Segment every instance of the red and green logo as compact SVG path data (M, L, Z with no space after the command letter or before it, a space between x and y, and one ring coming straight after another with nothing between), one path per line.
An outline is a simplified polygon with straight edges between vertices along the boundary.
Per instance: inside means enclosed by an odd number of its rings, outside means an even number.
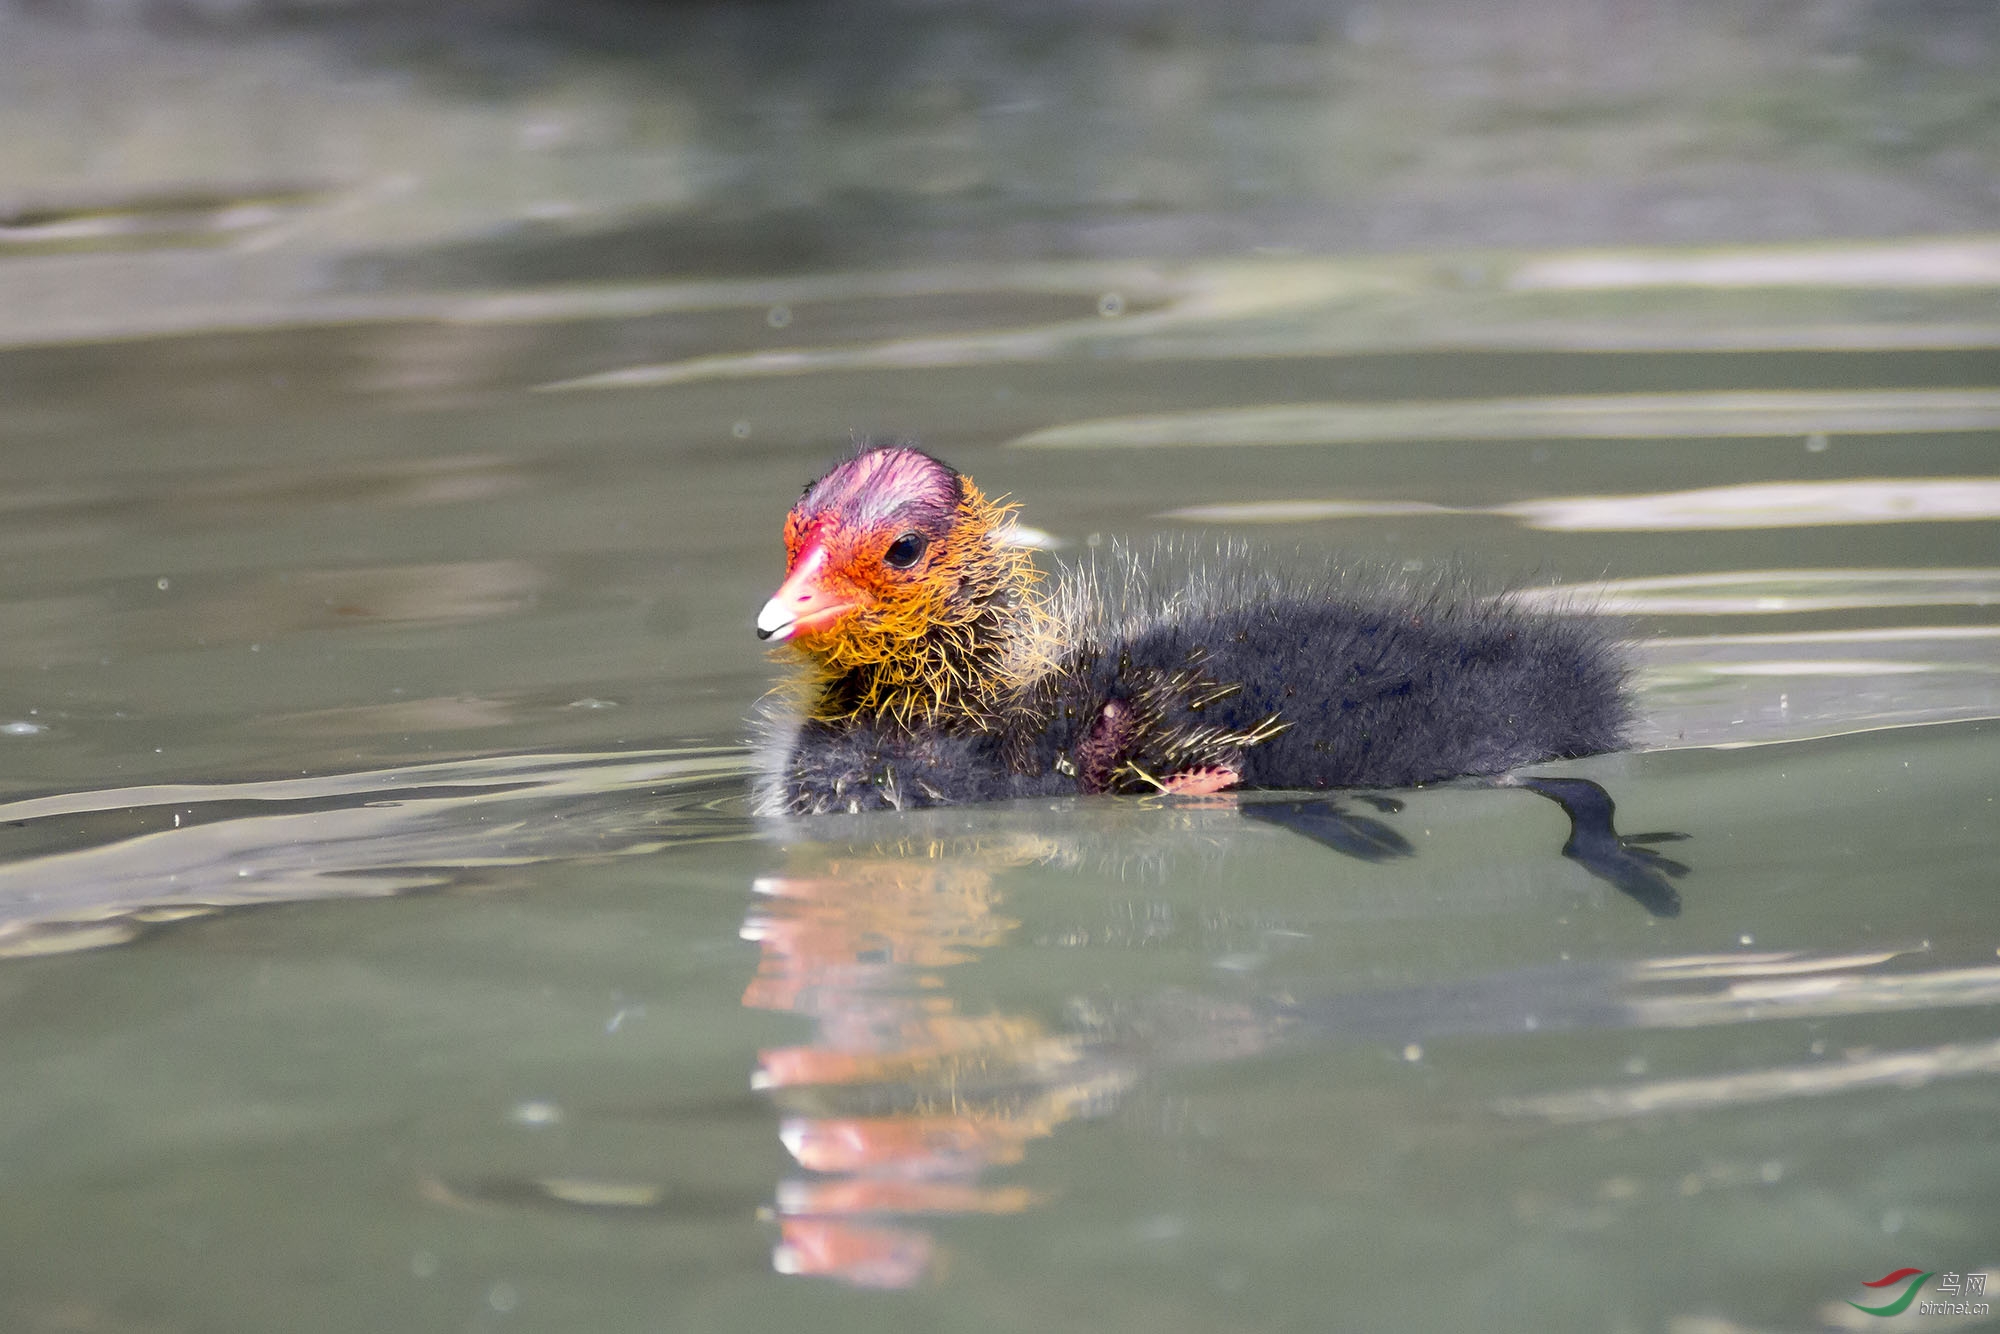
M1887 1289L1899 1284L1908 1283L1899 1296L1882 1306L1864 1306L1849 1300L1848 1304L1867 1314L1883 1317L1892 1317L1902 1314L1912 1303L1925 1282L1936 1271L1922 1271L1913 1267L1905 1267L1863 1285L1871 1289Z

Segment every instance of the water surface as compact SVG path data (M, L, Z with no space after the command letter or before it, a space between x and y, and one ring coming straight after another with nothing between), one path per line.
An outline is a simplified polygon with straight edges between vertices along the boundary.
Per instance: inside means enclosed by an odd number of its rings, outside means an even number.
M476 191L417 225L317 185L8 222L0 278L19 290L0 351L0 1040L0 1326L20 1330L873 1329L1895 1329L1853 1308L1891 1270L2000 1271L1992 1108L2000 1069L2000 819L2000 244L1944 204L1842 233L1783 208L1688 238L1630 194L1596 227L1572 181L1568 232L1441 222L1376 255L1340 229L1419 185L1461 203L1446 155L1409 177L1384 164L1340 216L1161 184L1153 216L1082 189L1047 206L1063 226L1023 233L1018 197L976 208L893 179L871 205L819 181L790 203L743 204L757 245L644 219L510 232ZM1464 563L1544 600L1615 616L1634 644L1641 721L1634 751L1546 768L1603 785L1624 835L1678 832L1680 915L1657 917L1568 857L1564 814L1528 790L1449 785L1344 807L1389 855L1352 856L1214 801L1077 800L776 825L748 817L746 717L772 678L749 623L779 575L782 512L854 432L913 436L1020 504L1052 566L1113 538L1168 533L1354 553L1418 571ZM1822 71L1829 85L1963 149L1962 86L1908 50ZM1280 166L1317 82L1210 94L1265 126ZM568 190L603 201L623 148L589 137ZM899 103L829 136L882 147L929 112ZM449 123L476 139L527 105L513 85ZM1603 114L1608 124L1717 126L1709 104ZM1873 168L1852 153L1793 163L1836 195ZM1743 203L1712 134L1685 177ZM413 156L447 143L423 87L411 92ZM1374 38L1266 31L1266 73L1291 49ZM761 250L804 217L836 249ZM1239 240L1277 215L1318 220L1260 249ZM1928 72L1919 96L1881 93L1900 59Z

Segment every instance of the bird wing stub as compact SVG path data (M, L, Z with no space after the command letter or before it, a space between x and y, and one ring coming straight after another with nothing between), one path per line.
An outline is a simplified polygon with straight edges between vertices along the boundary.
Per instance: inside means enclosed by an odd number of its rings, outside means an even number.
M1208 722L1200 716L1203 709L1239 692L1239 686L1214 680L1195 663L1172 672L1120 663L1123 693L1112 694L1099 708L1068 759L1082 792L1206 794L1225 790L1240 783L1245 768L1244 751L1282 733L1289 724L1274 712L1246 729Z

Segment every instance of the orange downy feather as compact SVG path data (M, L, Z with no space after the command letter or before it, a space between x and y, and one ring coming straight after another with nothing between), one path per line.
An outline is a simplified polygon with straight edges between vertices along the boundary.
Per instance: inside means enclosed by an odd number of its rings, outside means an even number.
M1030 549L1006 540L1015 506L990 501L966 479L950 536L917 580L896 578L880 566L878 547L887 545L895 534L835 533L826 535L840 577L865 595L865 605L822 632L796 644L812 666L800 682L808 716L829 724L860 718L908 729L931 726L987 732L997 727L1023 686L1049 670L1056 647L1056 627ZM787 539L795 557L800 536L788 525Z

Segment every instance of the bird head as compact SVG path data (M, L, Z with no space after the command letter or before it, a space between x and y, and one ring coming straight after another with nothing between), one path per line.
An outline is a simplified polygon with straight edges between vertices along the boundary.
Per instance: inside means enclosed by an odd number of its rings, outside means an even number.
M1027 551L1010 540L1011 509L988 500L969 479L935 458L906 446L868 447L810 484L787 516L784 532L787 557L786 577L756 619L758 637L799 650L829 677L861 672L869 682L845 697L833 717L862 712L886 714L901 721L933 720L968 689L988 685L1004 652L1008 624L1031 600L1025 596L1037 577Z

